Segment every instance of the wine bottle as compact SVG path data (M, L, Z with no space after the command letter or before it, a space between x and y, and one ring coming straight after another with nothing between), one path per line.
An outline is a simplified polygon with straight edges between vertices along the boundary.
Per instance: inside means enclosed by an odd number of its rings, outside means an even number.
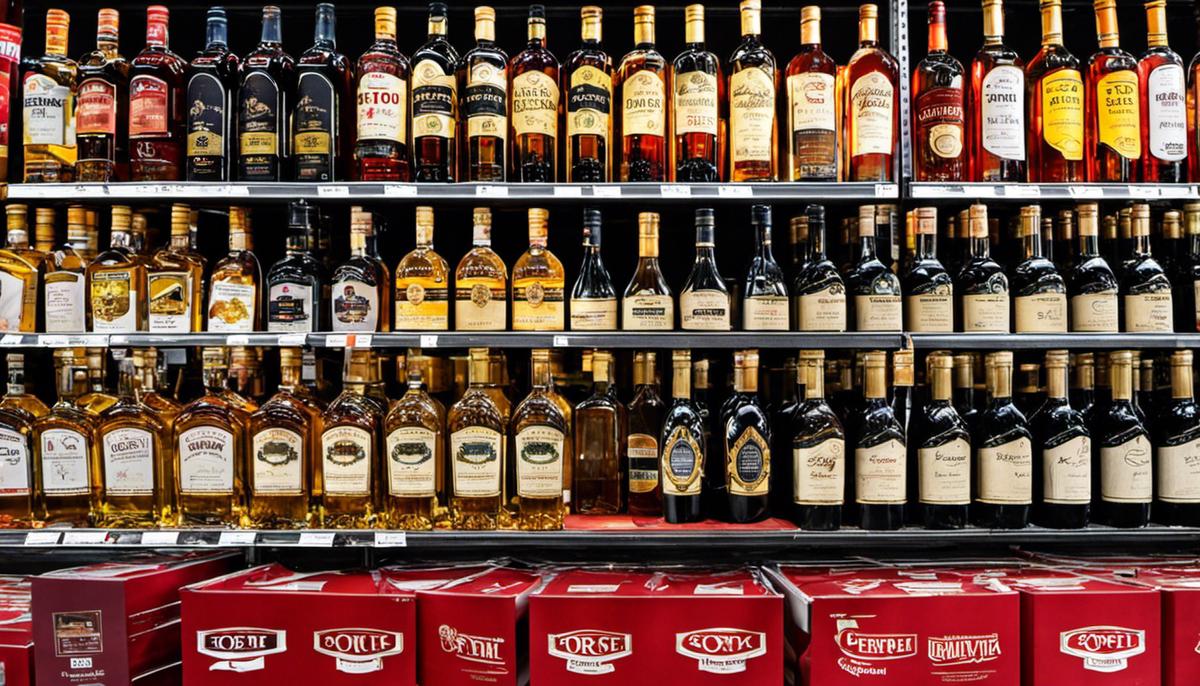
M736 351L734 358L734 392L723 408L723 423L726 483L729 520L735 523L746 523L758 521L766 517L769 494L771 425L766 411L758 396L758 350Z
M915 209L913 216L913 226L908 235L914 243L908 254L913 255L911 262L902 279L902 289L905 294L905 311L906 330L913 332L952 332L954 328L954 281L936 256L937 224L937 210L931 206Z
M1083 203L1078 206L1079 256L1068 278L1068 292L1071 303L1071 330L1077 332L1113 333L1118 332L1118 281L1109 264L1100 254L1098 239L1098 207L1096 203Z
M860 252L857 263L848 271L846 278L847 291L853 298L851 305L856 331L886 331L897 332L902 330L902 293L900 280L877 256L876 206L864 205L859 208L858 221L858 233L860 245Z
M1065 282L1052 261L1043 256L1043 243L1041 231L1041 207L1034 205L1021 208L1019 233L1021 238L1023 258L1013 271L1012 288L1014 300L1014 329L1016 333L1067 333L1067 303Z
M645 516L659 516L662 511L662 491L659 468L659 449L658 436L666 408L659 394L655 352L636 352L634 358L634 396L627 407L628 425L626 451L628 470L628 510L630 515Z
M820 205L809 205L806 210L810 244L810 260L805 268L796 278L793 288L794 317L800 331L829 331L840 332L846 330L846 304L845 285L837 268L827 255L825 237L825 208Z
M980 414L974 440L975 453L976 491L970 515L975 525L987 528L1017 529L1027 527L1032 501L1032 437L1025 417L1015 405L1012 398L1012 372L1013 356L1009 350L989 354L991 381L991 392L988 407Z
M638 216L639 234L639 257L635 271L623 294L621 326L623 330L672 330L674 326L674 299L659 266L659 214L654 212L640 212Z
M585 208L583 223L583 259L577 279L572 290L570 304L570 329L575 330L615 330L617 326L617 303L615 289L601 256L601 214L598 208Z
M957 412L973 432L979 412L976 403L974 381L975 353L964 353L953 355L953 403Z
M1171 403L1157 416L1154 469L1157 477L1156 497L1153 507L1154 520L1162 525L1200 527L1200 411L1194 399L1193 380L1193 351L1181 350L1171 354Z
M776 330L788 331L789 325L788 291L783 271L775 260L772 250L772 216L771 207L767 205L754 205L751 209L751 225L755 232L755 255L752 259L744 284L742 329L747 331Z
M700 521L703 517L702 504L703 472L706 446L705 425L698 406L692 399L692 363L690 350L674 350L672 357L672 403L666 411L660 438L661 451L660 470L662 479L663 515L667 523L684 523Z
M1033 473L1034 492L1037 499L1034 505L1033 523L1046 528L1071 529L1086 527L1089 521L1092 484L1091 445L1090 433L1083 413L1073 407L1068 398L1068 353L1064 350L1050 350L1045 355L1047 399L1030 424L1035 443L1038 447Z
M845 497L845 431L839 419L824 397L825 360L823 350L801 350L798 364L798 373L803 382L804 396L792 415L790 424L793 482L792 486L793 504L791 519L800 529L830 531L840 528Z
M986 205L977 204L970 207L969 214L970 257L959 273L955 283L955 291L961 295L960 317L963 332L993 332L1008 333L1010 324L1009 282L1002 268L990 255L989 226Z
M714 211L710 208L700 208L695 211L696 243L696 256L690 273L680 294L680 320L682 330L730 331L730 296L718 269L715 256L715 238Z
M917 496L921 524L928 529L957 529L966 526L971 495L971 438L967 424L955 408L952 398L952 377L955 359L950 353L936 353L929 356L930 378L930 398L914 417L909 436L910 462L917 471Z
M1112 399L1098 419L1100 483L1100 501L1096 520L1109 526L1125 528L1143 527L1148 523L1154 485L1151 442L1149 433L1133 407L1132 366L1132 352L1125 350L1108 353Z
M1150 233L1150 209L1148 204L1140 203L1132 207L1132 258L1122 273L1121 285L1122 303L1124 311L1124 332L1173 332L1173 313L1171 283L1159 262L1151 254Z
M859 512L859 527L868 530L897 530L903 526L906 498L907 468L905 435L887 399L886 382L887 353L878 351L864 353L864 404L857 419L858 432L856 437L854 468L855 499Z

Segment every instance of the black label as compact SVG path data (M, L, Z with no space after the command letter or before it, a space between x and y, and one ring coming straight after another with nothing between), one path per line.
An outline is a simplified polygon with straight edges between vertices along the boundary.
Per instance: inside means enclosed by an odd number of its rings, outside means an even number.
M223 84L215 75L202 72L194 75L188 82L186 103L188 108L186 118L188 179L198 181L216 181L225 180L224 161L228 151L227 128L227 95Z
M671 475L675 481L684 481L692 475L698 456L689 443L684 440L678 440L671 447L668 456L668 465Z
M572 113L585 109L595 110L604 113L611 113L611 94L607 89L591 84L581 84L568 89L567 110Z
M243 180L278 180L280 149L278 114L280 110L280 92L272 76L262 72L252 72L244 78L239 94L238 110L239 162L239 177Z
M337 109L335 88L329 80L319 73L308 72L301 75L298 80L297 101L293 116L293 149L295 157L296 181L333 181L333 167Z
M432 114L449 116L453 116L453 108L454 90L448 86L438 85L424 85L414 88L412 95L413 117Z
M764 468L764 454L760 446L752 441L747 441L735 455L734 466L741 481L748 484L757 481L760 477Z
M305 310L306 300L288 295L281 295L268 302L268 320L272 323L283 323L290 324L304 322L309 319L309 315Z
M464 107L468 117L480 115L486 115L507 116L506 90L493 85L474 85L468 87L465 92Z

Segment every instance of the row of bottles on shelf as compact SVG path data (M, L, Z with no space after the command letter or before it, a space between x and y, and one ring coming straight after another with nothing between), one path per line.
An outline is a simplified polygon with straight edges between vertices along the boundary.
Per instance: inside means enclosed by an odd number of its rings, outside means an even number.
M76 63L67 56L68 13L54 8L47 13L46 55L26 61L22 79L24 181L327 181L338 180L446 182L771 181L891 181L898 134L898 63L878 45L876 4L860 8L859 48L842 69L821 49L820 8L803 7L799 55L783 65L762 42L760 0L741 0L741 42L726 62L705 48L704 5L687 6L685 49L669 64L655 45L655 7L647 5L634 9L635 47L615 65L601 45L601 7L582 7L582 45L561 63L546 46L545 9L531 5L526 48L511 58L496 42L494 9L475 8L475 46L460 56L447 38L447 6L430 4L428 40L409 59L396 44L396 9L382 6L375 11L375 42L355 63L336 51L334 5L317 5L314 45L295 60L282 49L280 8L264 7L261 42L242 60L229 50L224 9L208 10L208 46L189 63L168 49L168 8L149 7L146 48L128 63L118 52L118 12L100 9L96 49Z

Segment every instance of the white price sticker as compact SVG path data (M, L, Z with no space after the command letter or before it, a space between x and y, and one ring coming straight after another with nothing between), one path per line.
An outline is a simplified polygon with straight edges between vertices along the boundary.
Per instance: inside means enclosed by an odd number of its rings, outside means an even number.
M44 347L55 348L67 347L71 344L67 336L57 335L41 335L39 339L40 344Z
M1018 184L1003 186L1003 191L1006 196L1020 198L1037 198L1041 196L1041 191L1040 187L1036 185Z
M104 531L66 531L63 536L62 545L102 545L108 543L108 532Z
M438 345L438 335L434 334L424 334L420 336L419 343L421 348L436 348Z
M349 197L349 187L344 185L322 185L317 187L318 197Z
M552 341L553 347L568 347L569 345L568 337L563 335L554 335Z
M227 194L232 196L247 197L250 195L250 189L247 185L234 184L224 186L218 186L218 188L222 188L226 191L222 194Z
M27 546L40 546L57 545L62 533L58 531L30 531L26 536L24 544Z
M744 198L753 196L753 187L746 185L732 184L718 185L718 197Z
M20 346L23 339L22 334L4 334L0 339L0 346L9 347L13 347Z
M1168 184L1159 187L1160 196L1164 198L1179 199L1190 197L1190 190L1188 186L1179 184Z
M226 345L233 346L245 346L249 345L249 336L245 334L229 334L226 339Z
M298 546L309 547L332 547L334 542L335 532L301 532L298 541Z
M1134 184L1130 184L1127 188L1131 197L1143 199L1150 199L1160 197L1160 192L1158 187L1154 186Z
M476 197L499 197L503 198L508 196L508 188L504 186L486 185L481 185L476 187Z
M1081 199L1098 199L1103 197L1103 189L1096 186L1084 184L1080 185L1072 185L1068 186L1068 192L1072 198Z
M660 193L663 198L678 198L691 196L691 187L686 185L676 184L660 184Z
M894 198L898 196L898 186L895 184L875 184L875 196L879 198Z
M299 333L293 333L289 334L280 334L277 340L280 347L298 347L306 345L307 339L307 334Z
M177 531L147 531L142 534L140 543L144 546L149 546L153 547L160 546L173 546L177 545L180 533Z
M220 533L217 545L222 546L244 546L253 545L256 540L256 532L250 531L224 531Z
M418 192L416 185L412 184L387 184L383 186L384 197L413 197L417 196Z
M593 185L593 196L598 197L621 197L621 187L618 185Z
M400 531L394 532L375 532L374 539L374 543L375 547L407 547L406 532Z

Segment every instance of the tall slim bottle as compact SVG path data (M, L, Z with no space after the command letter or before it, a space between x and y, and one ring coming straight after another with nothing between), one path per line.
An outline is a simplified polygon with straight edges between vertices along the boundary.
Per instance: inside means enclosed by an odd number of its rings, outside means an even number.
M69 182L73 180L76 157L75 104L78 68L76 62L67 56L69 16L64 10L51 9L46 12L46 38L44 55L28 64L23 78L22 125L23 134L24 176L25 183L54 182Z
M463 166L463 180L470 182L505 182L508 165L506 156L509 102L508 56L495 42L495 9L485 6L475 7L475 46L462 56L458 69L458 84L463 96L461 115L465 134L462 138L461 162Z
M236 120L238 133L236 163L238 181L280 181L284 179L292 155L290 134L292 109L296 87L296 71L294 59L283 49L281 9L274 6L264 6L262 13L262 29L260 42L244 59L238 91Z
M903 527L906 499L907 477L906 436L887 398L886 385L887 354L883 352L866 352L863 357L863 405L856 420L857 428L853 472L854 495L858 511L858 524L864 530L895 530Z
M1098 237L1098 205L1094 203L1083 203L1078 206L1079 230L1078 258L1067 279L1068 293L1070 300L1071 317L1070 330L1076 332L1116 333L1119 329L1118 282L1108 262L1100 255Z
M1099 49L1088 61L1085 108L1086 116L1085 148L1089 182L1134 182L1139 180L1138 165L1141 155L1141 107L1136 59L1120 48L1115 0L1094 0Z
M1148 31L1147 46L1138 63L1138 73L1140 88L1142 141L1141 180L1145 182L1164 183L1178 183L1186 180L1187 132L1186 84L1182 58L1168 46L1167 31L1166 0L1150 0L1145 6Z
M768 413L758 394L759 359L757 350L736 351L734 358L734 391L722 409L722 433L724 437L725 473L729 522L744 523L759 521L768 515L768 507L771 461L771 427Z
M1002 0L983 0L984 44L971 64L971 88L968 94L968 146L972 180L986 182L1022 182L1026 180L1025 121L1025 90L1023 62L1016 52L1004 44L1004 18Z
M130 62L129 131L130 176L133 181L174 181L182 178L184 146L184 113L186 108L184 98L186 61L168 48L169 10L162 5L151 5L147 10L146 47Z
M702 501L706 447L706 432L703 418L697 405L691 398L691 377L692 373L691 354L690 350L674 350L672 356L672 402L666 411L659 442L661 453L660 465L663 499L663 517L669 523L685 523L699 521L703 518Z
M571 462L571 417L560 405L553 392L550 351L546 349L536 349L531 352L531 393L514 408L511 423L512 446L509 450L516 471L517 525L522 530L553 530L563 528L565 476Z
M1012 354L1009 350L989 354L991 382L991 395L988 406L977 418L974 439L975 462L974 501L971 506L971 517L974 524L981 527L1011 529L1024 528L1028 523L1033 497L1032 471L1033 467L1032 438L1026 418L1015 405L1012 398Z
M1154 470L1156 475L1155 501L1153 505L1153 521L1170 526L1200 526L1200 469L1196 468L1200 452L1200 411L1194 399L1193 372L1194 353L1188 349L1172 352L1170 360L1171 370L1171 401L1156 417Z
M410 71L409 61L400 51L396 43L396 11L394 7L377 7L374 14L374 42L357 60L356 139L354 148L353 177L365 181L408 181L410 177L408 138L408 90Z
M563 86L566 91L566 138L564 167L567 182L606 182L612 179L613 106L612 59L601 46L603 8L589 5L581 8L581 47L569 55L562 68Z
M206 26L206 46L191 62L187 69L186 100L188 104L185 123L186 139L186 181L228 181L231 177L232 143L234 138L232 96L238 80L240 61L236 54L229 50L227 42L228 24L224 7L213 7L208 10Z
M692 4L685 7L685 49L673 61L671 67L671 114L674 169L674 180L681 182L709 182L722 180L725 163L722 147L724 121L722 116L725 86L719 59L705 45L705 12L703 4Z
M845 178L850 181L890 181L895 177L894 163L899 136L898 113L898 68L896 60L879 46L877 29L878 5L865 4L859 7L859 48L851 58L845 69L846 78L845 101L843 112L846 122L844 127L849 168Z
M788 65L786 71L787 111L784 133L786 137L787 165L784 176L791 181L836 181L839 176L839 135L838 116L840 109L836 84L838 65L823 51L821 37L821 12L819 7L809 5L801 9L801 49Z
M572 511L579 514L602 515L618 514L623 509L625 489L622 450L626 440L627 420L626 410L617 397L615 388L612 384L612 353L598 349L592 356L593 392L575 407L574 460L572 491Z
M413 175L416 182L454 182L457 177L457 158L459 96L455 71L460 56L448 39L448 10L445 3L433 2L429 4L428 39L412 56L412 89L411 96Z
M949 54L946 30L945 5L939 0L929 4L928 54L918 65L913 74L912 90L915 100L913 111L914 158L913 165L914 179L918 181L956 181L965 179L968 164L964 154L964 70L960 62Z
M780 77L774 54L763 44L761 33L761 0L742 0L740 7L742 41L729 59L727 92L729 99L729 177L731 181L773 181L777 178L778 130L776 98Z
M792 496L792 521L805 530L837 530L841 525L846 492L846 460L845 451L846 433L842 423L826 400L824 390L825 356L822 350L803 350L799 352L798 373L802 379L804 395L791 418Z
M1031 424L1036 450L1036 458L1033 471L1034 496L1033 523L1042 527L1068 529L1086 527L1089 520L1092 495L1092 443L1084 414L1072 405L1068 398L1068 353L1064 350L1046 352L1045 364L1047 387L1046 401L1033 418Z
M1028 133L1028 180L1033 183L1044 182L1081 182L1087 173L1084 161L1084 84L1078 59L1064 47L1061 0L1041 0L1042 47L1027 65L1025 74Z
M313 45L300 56L296 66L296 101L291 124L291 145L294 181L324 182L347 178L348 150L353 148L349 141L348 128L352 110L354 83L351 62L336 49L334 4L320 2L317 6Z
M751 209L751 225L755 233L755 252L743 284L742 329L747 331L762 330L780 330L785 331L789 329L789 306L787 286L783 271L775 260L772 250L772 220L771 207L766 205L754 205Z
M1097 437L1100 487L1098 493L1097 521L1112 527L1129 528L1142 527L1148 523L1154 492L1153 448L1150 433L1133 405L1132 352L1125 350L1109 353L1110 376L1112 399L1099 417Z
M667 118L666 80L668 73L666 61L655 47L655 7L643 4L634 9L634 49L623 57L617 70L615 81L620 104L618 129L621 142L619 180L623 182L665 181L668 164L666 152Z
M545 7L541 5L530 5L527 26L528 39L525 50L513 57L509 65L511 101L510 121L511 173L513 181L551 183L558 180L559 114L560 107L559 66L557 59L546 46L546 28Z
M128 63L120 53L118 45L119 15L115 9L101 9L99 13L96 49L81 58L79 66L79 83L76 97L75 122L77 157L75 164L75 180L104 182L128 179L128 112Z

